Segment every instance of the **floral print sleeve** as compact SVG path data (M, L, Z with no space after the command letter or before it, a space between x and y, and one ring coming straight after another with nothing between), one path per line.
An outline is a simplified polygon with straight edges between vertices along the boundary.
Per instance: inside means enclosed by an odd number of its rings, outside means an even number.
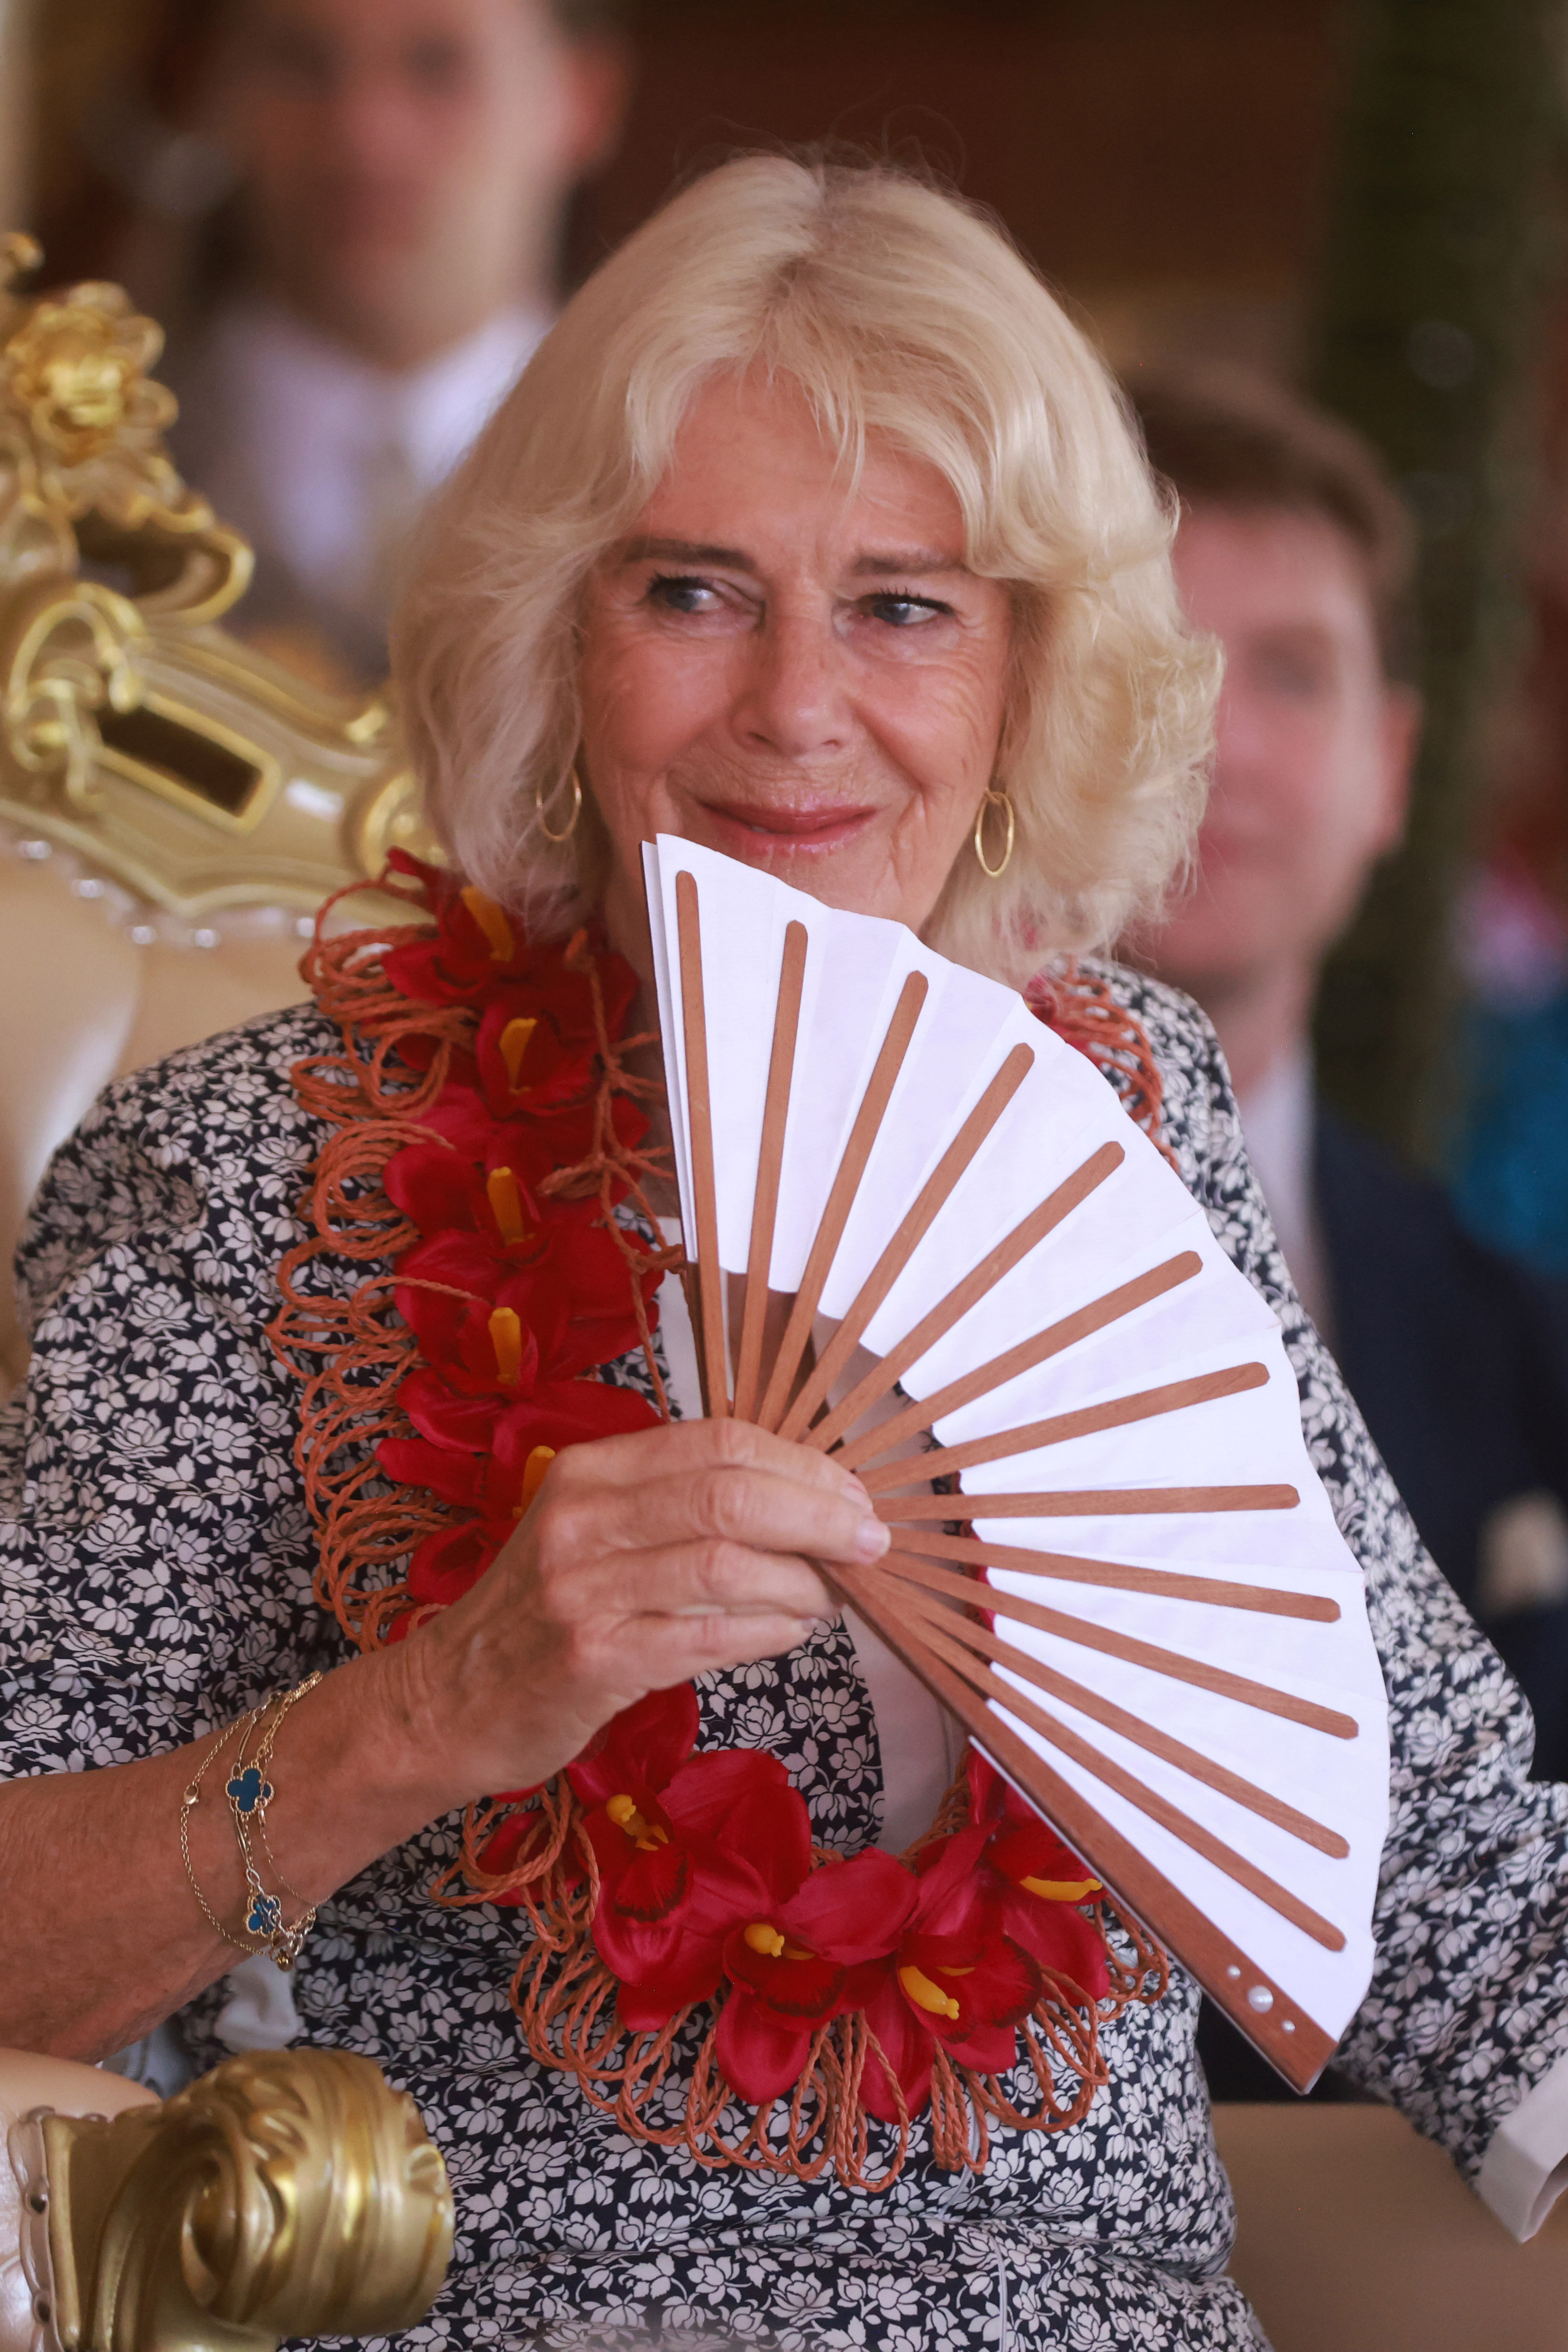
M223 1118L215 1119L205 1047L111 1088L51 1165L17 1264L21 1302L35 1347L29 1382L6 1408L0 1505L0 1772L7 1776L112 1764L187 1740L225 1714L341 1652L335 1631L309 1603L311 1546L293 1463L294 1401L263 1335L271 1264L291 1237L310 1141L253 1027L224 1041Z

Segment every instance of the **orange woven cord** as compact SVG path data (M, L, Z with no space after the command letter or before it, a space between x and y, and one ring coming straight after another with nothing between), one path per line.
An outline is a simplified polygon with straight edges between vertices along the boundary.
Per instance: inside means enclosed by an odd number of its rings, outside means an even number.
M1029 982L1023 993L1031 1010L1065 1042L1082 1053L1115 1084L1129 1115L1174 1168L1175 1158L1161 1137L1163 1084L1148 1034L1136 1016L1116 998L1107 982L1069 960L1060 971L1040 973Z

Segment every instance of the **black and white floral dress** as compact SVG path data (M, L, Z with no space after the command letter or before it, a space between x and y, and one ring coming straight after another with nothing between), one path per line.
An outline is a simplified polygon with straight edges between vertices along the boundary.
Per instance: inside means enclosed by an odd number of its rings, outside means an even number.
M1234 2219L1193 2046L1196 1990L1180 1972L1162 2003L1127 2009L1104 2035L1111 2078L1082 2126L1054 2137L1000 2134L984 2177L940 2172L918 2126L910 2163L885 2195L717 2169L629 2139L588 2107L574 2080L530 2061L506 2000L519 1914L433 1908L424 1893L455 1849L450 1819L384 1857L325 1904L295 1981L307 2041L364 2052L414 2095L449 2162L459 2219L455 2265L434 2315L403 2342L432 2347L606 2345L649 2330L813 2352L859 2346L884 2351L1231 2352L1263 2341L1226 2268ZM0 1418L0 1777L110 1766L184 1742L345 1650L310 1593L313 1542L291 1454L300 1399L267 1344L279 1256L300 1236L297 1208L322 1135L295 1102L290 1066L337 1041L310 1007L268 1016L112 1087L50 1168L19 1263L36 1352L29 1384ZM1516 1690L1427 1558L1288 1280L1247 1162L1214 1036L1184 999L1122 972L1110 975L1149 1032L1165 1084L1163 1135L1225 1247L1280 1314L1297 1370L1309 1447L1365 1576L1394 1714L1393 1822L1384 1864L1378 1972L1339 2063L1443 2142L1472 2177L1499 2122L1568 2048L1568 1790L1528 1784L1532 1727ZM701 1746L754 1745L784 1761L825 1843L851 1852L879 1835L882 1780L875 1718L852 1643L840 1625L785 1656L701 1684ZM216 2063L220 1983L182 2019L199 2063Z

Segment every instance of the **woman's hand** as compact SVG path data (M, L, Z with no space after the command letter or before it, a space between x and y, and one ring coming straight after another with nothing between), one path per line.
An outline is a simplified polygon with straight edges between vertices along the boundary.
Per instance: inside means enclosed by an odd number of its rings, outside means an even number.
M864 1565L885 1551L889 1538L859 1482L823 1455L742 1423L701 1420L574 1446L557 1456L518 1531L472 1591L393 1654L407 1676L406 1714L451 1792L451 1803L543 1780L574 1757L606 1721L647 1692L793 1647L835 1604L809 1560Z

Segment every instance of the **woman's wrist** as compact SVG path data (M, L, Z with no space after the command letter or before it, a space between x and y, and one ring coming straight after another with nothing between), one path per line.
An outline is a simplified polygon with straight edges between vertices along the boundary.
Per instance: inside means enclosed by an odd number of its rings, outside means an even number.
M374 1725L374 1751L386 1759L386 1797L401 1811L418 1814L420 1825L456 1811L499 1787L515 1786L531 1778L546 1777L554 1765L544 1761L533 1774L505 1738L497 1704L478 1701L473 1685L484 1678L464 1671L473 1637L445 1615L394 1646L361 1662L367 1670L363 1700Z

